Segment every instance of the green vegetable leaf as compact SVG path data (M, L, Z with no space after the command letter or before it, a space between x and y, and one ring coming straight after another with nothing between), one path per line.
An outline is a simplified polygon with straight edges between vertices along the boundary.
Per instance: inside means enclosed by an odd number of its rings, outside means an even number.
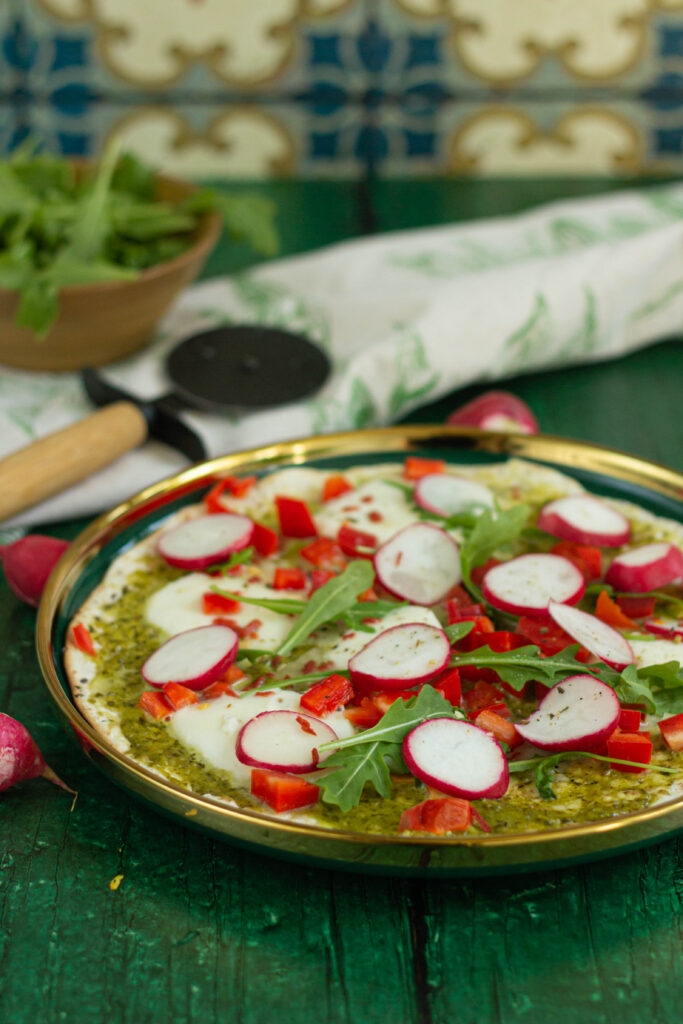
M211 567L212 571L217 571L224 575L238 566L250 563L252 561L255 550L253 546L249 546L240 550L231 553L227 561L221 563Z
M36 276L22 288L15 318L15 322L19 325L30 329L40 338L45 336L57 316L58 308L58 300L57 291L46 274L42 273Z
M196 212L204 212L208 210L217 210L221 215L228 231L234 238L248 242L254 250L268 256L276 254L279 247L279 240L274 221L275 215L275 205L264 196L254 193L229 193L214 189L205 188L195 193L185 201L184 208Z
M451 643L454 644L469 634L476 624L471 621L462 621L443 627L443 630Z
M425 684L416 696L406 701L398 700L393 702L376 726L340 740L330 741L320 746L320 751L331 750L340 750L377 741L395 743L401 743L407 733L423 721L438 717L464 718L464 714L460 709L456 708L432 687Z
M308 608L308 603L299 599L282 598L284 599L255 598L242 595L227 591L217 585L211 585L210 590L235 601L252 605L281 614L292 615L300 615Z
M487 509L477 516L473 527L461 549L461 562L464 580L471 587L471 570L484 562L498 550L516 540L527 523L530 512L529 506L521 504L504 510L496 509Z
M337 754L332 754L324 763L324 767L333 769L330 773L324 776L319 783L321 799L326 803L338 806L342 812L346 813L360 802L366 784L371 784L380 796L387 798L391 795L391 783L389 767L387 761L393 760L395 744L377 742Z
M533 770L535 774L535 781L539 794L545 799L555 799L556 795L552 787L553 777L553 772L560 761L575 758L588 758L609 764L618 764L633 767L644 768L642 763L581 751L565 751L549 756L509 762L509 769L511 773L525 772ZM665 774L678 775L683 774L683 768L675 768L650 762L647 769Z
M537 646L531 645L504 652L494 652L487 646L465 653L455 653L450 662L450 666L472 665L492 668L500 675L502 679L519 692L528 681L536 680L547 686L551 686L561 679L570 675L588 672L599 676L601 671L595 666L578 662L575 657L580 648L576 643L553 657L544 657Z
M370 562L364 559L359 559L349 563L343 572L315 591L277 653L281 655L285 655L302 643L323 623L338 618L358 602L358 595L371 588L374 578L374 571Z

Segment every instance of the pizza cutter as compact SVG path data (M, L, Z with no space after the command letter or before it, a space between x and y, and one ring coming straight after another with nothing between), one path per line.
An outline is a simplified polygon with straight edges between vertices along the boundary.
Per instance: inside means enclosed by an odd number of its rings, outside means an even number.
M209 412L236 415L297 401L317 391L329 375L330 363L326 355L305 337L276 328L242 325L211 329L185 339L170 352L165 366L173 389L154 400L142 400L105 380L98 371L88 368L81 375L90 400L102 408L85 419L37 441L0 460L0 522L64 490L151 438L167 443L195 462L208 457L201 437L179 417L178 411L188 407Z

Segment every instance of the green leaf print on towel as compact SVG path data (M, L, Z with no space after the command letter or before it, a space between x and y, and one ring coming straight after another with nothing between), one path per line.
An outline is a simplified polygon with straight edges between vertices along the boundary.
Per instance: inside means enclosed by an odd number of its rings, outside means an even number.
M551 314L547 300L542 294L537 293L533 309L524 323L505 341L502 352L503 368L504 373L523 370L550 350L554 336Z
M358 429L370 426L379 422L378 412L376 402L369 388L361 378L357 376L351 379L349 395L347 399L316 399L307 404L311 415L313 433L321 433L332 430Z
M247 275L239 275L232 280L239 299L247 306L257 323L302 334L325 349L329 349L331 334L329 319L326 311L321 307L312 305L299 295L283 285L259 280Z
M557 358L574 360L579 357L586 357L596 351L599 345L597 305L595 295L591 288L585 286L584 291L585 301L582 322L578 329L574 332L560 348L557 354Z
M397 379L389 395L388 406L389 415L393 419L424 400L439 382L439 373L430 364L423 340L415 329L400 326L396 345L397 349L395 363Z

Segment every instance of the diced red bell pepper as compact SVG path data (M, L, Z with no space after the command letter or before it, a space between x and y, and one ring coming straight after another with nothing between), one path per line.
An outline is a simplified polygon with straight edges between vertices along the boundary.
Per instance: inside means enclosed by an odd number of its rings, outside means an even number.
M166 699L174 711L191 704L198 703L199 698L196 692L176 682L170 682L163 685L162 690Z
M605 590L601 590L597 599L595 613L596 617L607 624L618 629L635 629L636 625L621 609L617 603L613 601Z
M439 473L443 473L446 468L446 464L445 460L439 459L428 459L416 456L407 456L404 463L404 468L403 475L405 479L412 480L417 480L427 475Z
M430 681L430 685L435 689L450 703L454 706L460 706L462 698L462 692L460 674L458 668L453 668L445 670L434 679Z
M462 585L456 585L450 592L447 604L452 604L453 608L469 606L472 605L472 598Z
M346 708L343 713L346 718L355 726L360 729L365 729L370 728L377 724L382 716L382 712L377 707L371 698L363 697L359 705Z
M383 715L396 700L400 699L405 701L416 696L417 690L402 690L400 691L389 691L373 694L371 699L379 711Z
M486 617L486 610L484 604L474 603L466 605L462 605L450 599L446 600L446 609L449 625L461 621L475 621L481 617Z
M328 537L320 537L300 549L299 555L317 568L331 571L342 569L346 564L346 559L342 550L338 543Z
M560 627L552 622L541 621L526 617L520 617L515 632L520 634L526 643L530 643L539 647L542 653L547 656L553 656L568 647L576 644L576 640ZM586 663L591 657L590 653L581 647L577 653L577 660Z
M211 592L207 592L203 594L202 601L204 614L213 616L236 613L240 610L240 605L239 601L217 593Z
M646 766L650 763L652 754L652 741L648 733L625 733L618 729L607 739L607 756L640 763L642 768L610 762L610 767L616 770L627 773L639 773L646 770Z
M319 569L313 569L311 573L311 593L318 589L330 580L334 578L336 574L330 571Z
M479 680L472 689L463 694L463 703L469 715L473 713L477 713L487 707L504 703L501 692L496 686L485 680Z
M211 513L223 512L227 509L220 500L222 495L227 491L234 497L241 498L246 494L256 481L256 477L252 476L243 478L232 476L228 476L214 485L204 498L204 502L208 512Z
M306 576L302 569L297 567L290 568L284 567L277 567L274 572L273 584L273 588L277 590L300 590L306 588Z
M373 534L353 528L348 522L343 523L338 532L337 541L343 552L350 557L355 558L361 557L368 558L372 558L374 551L377 546L377 539Z
M303 538L317 536L317 530L309 509L305 502L286 496L275 496L275 503L282 535L288 537Z
M618 729L622 732L629 733L636 733L639 731L641 722L641 713L639 709L622 707L620 714L618 725Z
M347 678L333 673L325 679L314 685L301 697L300 706L306 710L318 716L323 716L336 710L350 701L355 695L353 687Z
M472 581L476 586L480 586L484 577L489 570L497 565L501 564L501 560L491 557L483 565L472 568L470 575Z
M294 775L269 769L253 768L251 772L251 794L272 808L276 813L280 813L291 810L317 802L319 795L319 790L316 785Z
M255 523L252 542L258 554L264 557L268 557L273 555L278 551L279 545L279 539L277 533L273 530L259 523Z
M567 559L581 572L587 582L602 578L602 552L598 547L582 545L571 541L565 540L556 544L551 548L551 552Z
M478 727L492 734L497 741L503 742L511 748L516 747L522 742L522 738L513 724L497 713L490 707L484 707L476 716L473 723Z
M345 493L354 489L352 485L348 482L344 476L340 475L333 475L327 478L323 486L322 497L323 502L329 501Z
M657 723L665 743L673 751L683 751L683 713L681 713L663 720Z
M157 691L146 691L142 693L137 706L146 714L155 720L159 720L170 716L173 710L163 694Z
M90 633L87 627L82 623L78 623L73 626L72 633L74 641L79 650L88 655L94 657L96 656L96 650Z
M619 595L616 598L616 602L622 612L630 619L635 619L648 618L653 614L656 603L656 597L643 596Z
M451 832L462 832L468 828L472 820L472 809L469 801L456 797L431 798L403 812L399 822L399 832L410 831L425 832L437 835L444 835Z
M234 697L236 696L232 688L227 682L221 681L216 681L205 688L202 692L202 700L212 700L222 696L227 696Z

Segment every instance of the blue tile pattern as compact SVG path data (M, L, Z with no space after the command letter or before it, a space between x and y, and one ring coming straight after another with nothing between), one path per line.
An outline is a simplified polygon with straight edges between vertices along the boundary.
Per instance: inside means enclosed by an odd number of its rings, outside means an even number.
M115 74L101 58L94 22L56 18L40 0L6 0L0 13L0 149L6 152L28 134L40 135L49 147L71 155L96 154L132 112L148 108L170 137L176 123L210 150L214 123L230 111L259 109L271 119L271 137L286 139L293 156L275 172L309 176L344 176L467 173L466 161L452 156L454 146L474 147L478 121L496 112L501 124L512 126L525 117L551 138L569 112L602 109L619 145L626 145L626 120L638 137L638 171L683 171L683 10L661 9L649 14L642 56L622 73L603 80L583 80L551 53L527 75L511 85L488 81L460 59L454 43L454 22L447 15L419 16L400 0L352 0L311 17L301 13L293 30L296 44L290 57L272 78L242 88L221 78L205 60L193 60L169 85L144 87ZM492 173L486 164L472 173ZM179 153L186 142L172 142Z

